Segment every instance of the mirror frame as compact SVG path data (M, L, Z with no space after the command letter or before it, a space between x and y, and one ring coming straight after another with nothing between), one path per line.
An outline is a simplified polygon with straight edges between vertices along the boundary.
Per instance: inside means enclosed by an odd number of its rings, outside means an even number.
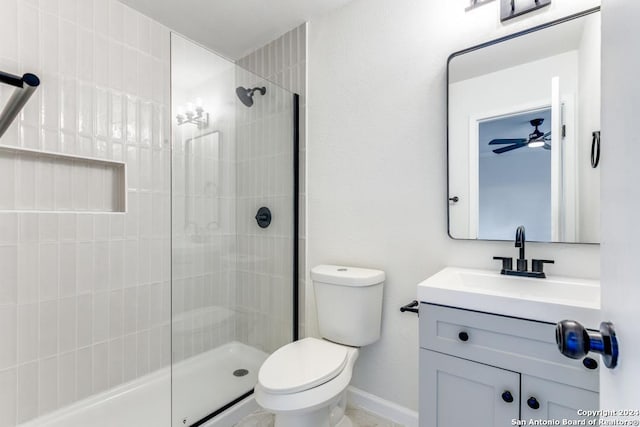
M452 53L447 59L446 76L446 118L447 122L446 131L446 149L447 171L446 205L447 207L447 234L450 239L464 241L501 242L507 242L510 240L460 238L451 236L450 201L450 161L449 132L450 128L449 117L449 104L450 100L449 89L450 63L455 57L513 39L528 34L541 30L601 11L601 7L597 6L577 13L511 34L504 36ZM582 245L600 245L600 242L555 242L531 241L535 243L544 243Z

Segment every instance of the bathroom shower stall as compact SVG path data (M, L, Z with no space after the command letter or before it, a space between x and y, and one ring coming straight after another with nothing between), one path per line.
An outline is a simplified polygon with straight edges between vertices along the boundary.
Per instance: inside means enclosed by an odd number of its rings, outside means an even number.
M298 261L297 216L298 96L271 82L275 76L256 69L265 79L175 34L169 28L117 0L82 2L34 2L13 0L3 3L0 26L4 31L0 51L0 113L0 145L0 427L112 427L116 426L155 427L234 424L223 417L208 421L252 392L260 365L269 353L297 338ZM296 31L296 48L306 33Z
M174 34L171 38L172 169L172 258L172 373L172 426L201 425L221 411L251 394L261 365L270 353L297 338L297 238L297 134L298 96L181 37Z

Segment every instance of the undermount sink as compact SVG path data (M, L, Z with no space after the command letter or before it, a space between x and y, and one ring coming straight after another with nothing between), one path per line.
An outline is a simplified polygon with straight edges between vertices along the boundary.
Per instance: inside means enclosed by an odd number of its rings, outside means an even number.
M553 323L566 319L576 320L591 328L597 329L600 321L600 286L598 281L592 280L549 276L545 279L541 279L502 275L498 272L452 267L447 267L422 282L418 286L418 300L430 303Z

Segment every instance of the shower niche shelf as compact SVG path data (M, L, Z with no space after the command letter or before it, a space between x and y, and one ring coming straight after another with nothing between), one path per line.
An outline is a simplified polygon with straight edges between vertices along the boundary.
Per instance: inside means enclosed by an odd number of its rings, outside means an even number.
M90 157L38 150L0 144L0 212L32 211L41 212L125 213L127 208L127 177L126 164L122 162Z

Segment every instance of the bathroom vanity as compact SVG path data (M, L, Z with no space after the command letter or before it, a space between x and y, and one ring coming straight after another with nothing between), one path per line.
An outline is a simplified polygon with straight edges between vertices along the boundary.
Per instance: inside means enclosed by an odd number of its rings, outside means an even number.
M599 320L599 285L595 281L560 278L538 279L503 276L496 272L448 267L419 284L418 295L420 302L420 427L449 427L470 425L482 427L516 425L518 420L585 420L579 411L598 409L598 399L600 358L591 354L580 360L566 358L558 351L555 339L556 322L568 318L574 318L591 328L596 328Z
M534 425L530 420L553 420L549 425L581 425L582 411L598 409L600 357L592 354L573 360L560 353L555 341L556 322L574 320L595 333L600 325L600 286L594 281L545 276L542 265L552 260L533 260L530 272L524 255L525 225L529 240L541 242L592 243L599 242L599 185L600 15L599 7L451 54L447 64L448 233L454 239L512 241L517 226L515 245L521 252L514 266L511 258L495 257L503 262L502 273L448 267L418 285L420 325L420 427L434 427ZM570 342L570 352L576 350L579 339ZM586 162L590 150L593 162Z

